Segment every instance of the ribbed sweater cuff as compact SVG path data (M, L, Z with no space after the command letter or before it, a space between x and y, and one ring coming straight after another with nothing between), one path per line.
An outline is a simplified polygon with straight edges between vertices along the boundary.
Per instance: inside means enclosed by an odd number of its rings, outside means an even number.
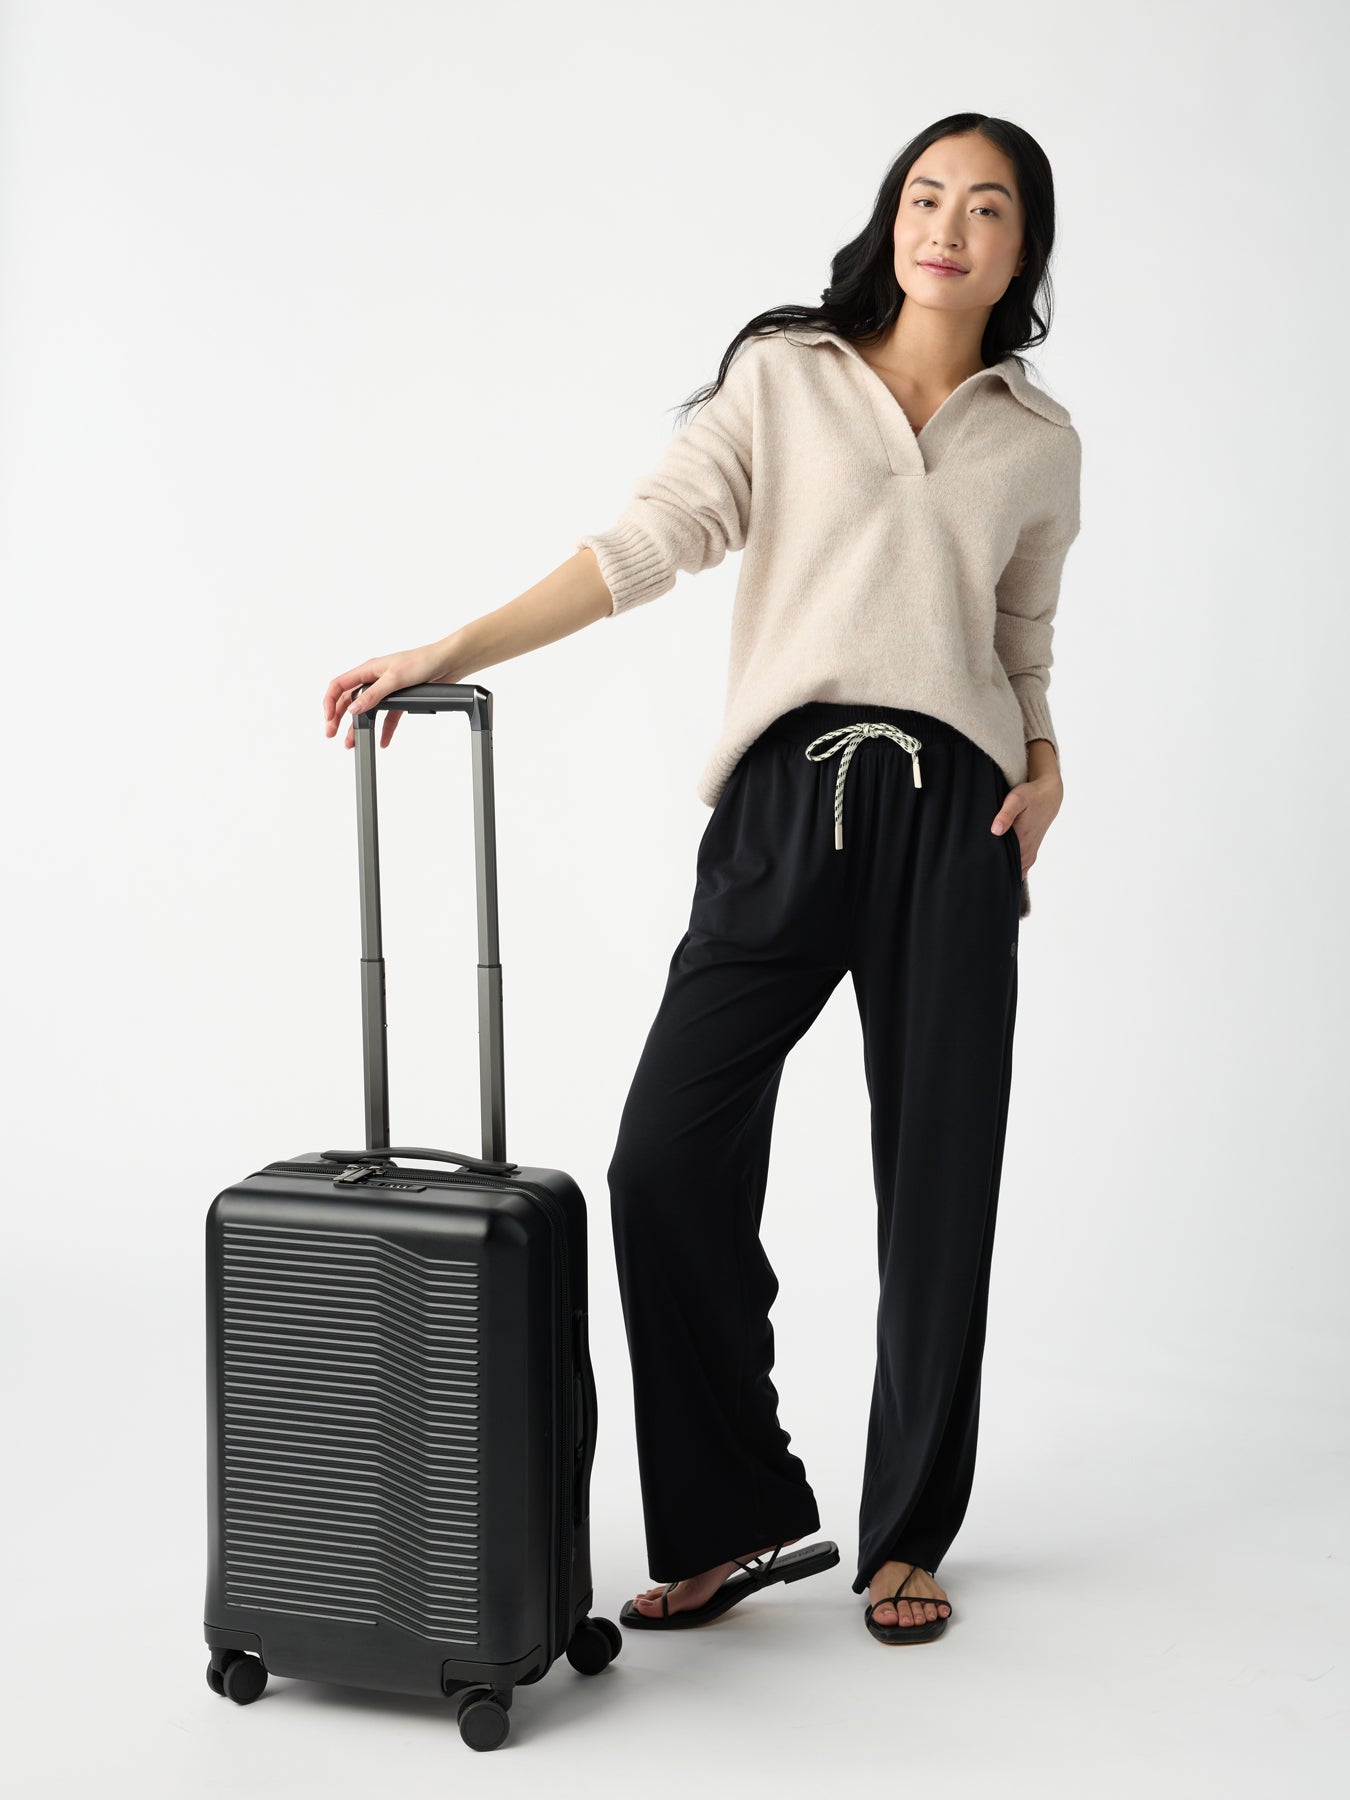
M577 541L576 548L591 547L596 555L604 581L612 596L612 616L657 597L673 585L667 563L659 547L643 528L631 520L624 520L606 532L584 536Z
M1024 725L1024 742L1040 737L1049 740L1059 757L1059 747L1049 709L1044 686L1036 677L1019 677L1014 679L1013 685L1019 701Z

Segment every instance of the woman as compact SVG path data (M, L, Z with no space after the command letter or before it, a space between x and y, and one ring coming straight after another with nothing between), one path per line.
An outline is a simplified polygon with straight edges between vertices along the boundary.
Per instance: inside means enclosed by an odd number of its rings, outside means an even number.
M883 1644L926 1642L943 1633L953 1608L935 1573L962 1522L972 1488L991 1258L1011 1076L1019 922L1031 908L1026 878L1063 797L1047 691L1061 567L1079 528L1080 443L1066 410L1029 379L1014 355L1047 335L1034 305L1053 243L1053 182L1043 152L1007 121L961 113L919 134L890 167L864 231L836 256L820 307L777 307L752 319L733 340L700 409L609 531L580 538L576 554L524 595L431 646L359 664L331 682L323 700L329 736L360 685L363 706L417 681L453 681L668 592L680 570L696 572L741 549L723 729L698 786L712 813L699 846L694 903L623 1112L608 1176L619 1282L632 1365L649 1565L661 1583L624 1607L623 1623L654 1630L701 1625L774 1581L799 1579L838 1562L834 1544L787 1550L820 1528L814 1493L778 1419L769 1310L779 1286L759 1240L774 1109L784 1061L847 971L857 991L871 1104L880 1281L877 1351L853 1592L868 1592L867 1629Z

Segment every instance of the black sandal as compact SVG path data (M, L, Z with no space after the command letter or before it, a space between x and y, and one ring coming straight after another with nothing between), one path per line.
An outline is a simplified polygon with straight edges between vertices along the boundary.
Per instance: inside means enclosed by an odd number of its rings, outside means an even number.
M911 1607L929 1604L949 1607L947 1616L938 1615L936 1620L905 1626L898 1622L893 1625L880 1625L872 1618L874 1608L886 1603L897 1604L904 1595L904 1589L921 1566L915 1564L894 1595L875 1603L869 1603L865 1611L865 1621L870 1634L884 1644L931 1641L941 1636L953 1615L949 1601L927 1601L920 1597L907 1597Z
M703 1625L721 1616L749 1594L758 1592L780 1581L789 1583L803 1579L837 1565L841 1559L838 1547L834 1542L825 1542L781 1555L783 1544L778 1545L765 1563L759 1555L749 1563L731 1557L745 1573L728 1577L704 1605L670 1614L667 1597L679 1580L669 1583L661 1597L662 1617L653 1617L640 1612L630 1599L619 1615L621 1625L646 1629L680 1629Z

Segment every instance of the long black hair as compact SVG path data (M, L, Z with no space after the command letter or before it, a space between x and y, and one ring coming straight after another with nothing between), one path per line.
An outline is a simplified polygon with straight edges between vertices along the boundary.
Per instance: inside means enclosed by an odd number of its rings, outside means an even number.
M750 320L737 334L723 355L716 380L693 393L679 409L682 415L705 403L720 389L739 345L750 336L765 335L792 325L826 328L849 341L879 337L897 317L905 297L895 275L894 226L902 193L912 165L936 140L961 133L979 133L1003 151L1012 163L1024 214L1023 267L991 310L980 348L986 366L1041 343L1048 333L1052 302L1048 264L1054 241L1054 190L1050 164L1039 144L1024 129L1007 120L968 111L943 118L914 136L897 155L881 183L871 216L859 234L833 256L830 281L818 306L785 305L768 309ZM1036 300L1043 287L1045 316L1037 311Z

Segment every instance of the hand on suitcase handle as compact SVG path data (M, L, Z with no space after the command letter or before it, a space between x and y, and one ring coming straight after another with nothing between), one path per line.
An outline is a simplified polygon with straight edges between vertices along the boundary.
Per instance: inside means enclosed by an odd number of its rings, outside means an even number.
M334 678L324 694L325 736L334 737L343 713L369 713L385 705L392 692L427 685L459 686L460 658L456 656L445 639L416 649L390 655L374 657ZM392 706L380 739L381 747L388 747L403 710L441 710L429 705L416 707ZM344 747L355 748L355 725L349 727ZM449 700L447 708L463 708L464 700ZM359 702L352 700L360 692Z
M520 1165L513 1162L487 1160L469 1155L426 1148L401 1146L403 1147L385 1147L356 1151L325 1150L320 1153L322 1158L346 1164L383 1161L396 1156L444 1162L487 1174L506 1175L516 1171Z

